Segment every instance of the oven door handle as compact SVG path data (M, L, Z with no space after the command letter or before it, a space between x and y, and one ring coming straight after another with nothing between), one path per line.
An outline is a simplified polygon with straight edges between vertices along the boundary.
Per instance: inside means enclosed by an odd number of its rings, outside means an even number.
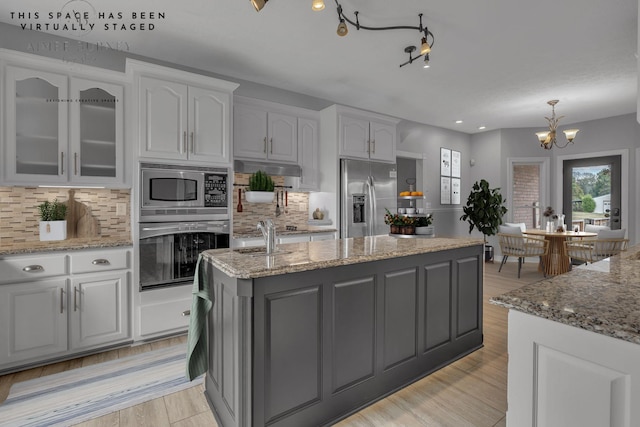
M171 234L182 234L198 232L206 232L222 234L228 234L228 226L192 223L180 223L182 224L160 225L156 225L142 226L140 230L140 239L149 238Z

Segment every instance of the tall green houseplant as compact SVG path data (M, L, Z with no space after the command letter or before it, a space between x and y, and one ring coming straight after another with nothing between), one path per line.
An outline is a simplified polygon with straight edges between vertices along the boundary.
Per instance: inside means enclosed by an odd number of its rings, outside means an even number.
M502 204L507 200L503 200L499 187L491 189L488 182L483 179L479 182L475 182L467 200L466 206L463 207L464 214L459 219L466 221L470 224L469 233L473 231L474 227L483 234L486 245L488 235L495 235L500 224L502 224L502 217L506 214L507 208Z

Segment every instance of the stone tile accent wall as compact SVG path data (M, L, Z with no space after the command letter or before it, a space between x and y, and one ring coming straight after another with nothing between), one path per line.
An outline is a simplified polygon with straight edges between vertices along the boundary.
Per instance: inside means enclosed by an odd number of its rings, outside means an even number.
M266 218L270 218L275 222L277 229L283 229L288 225L293 225L302 228L307 226L308 214L309 197L308 193L300 193L288 191L288 207L281 206L282 214L276 218L275 212L276 210L276 200L269 204L263 203L250 203L245 200L244 193L245 187L233 186L233 203L232 207L233 229L234 233L251 233L256 231L256 225L259 220ZM251 174L234 173L234 184L247 185ZM243 212L237 212L238 198L238 190L243 189L242 200ZM284 178L279 176L271 176L276 185L284 185Z
M60 201L68 200L68 188L11 187L0 187L0 240L5 244L39 241L39 219L37 206L47 200L52 201L56 198ZM99 237L109 237L131 239L130 198L130 189L87 189L75 188L74 200L84 204L91 208L92 215L99 221ZM122 216L116 216L116 203L126 203L126 214Z

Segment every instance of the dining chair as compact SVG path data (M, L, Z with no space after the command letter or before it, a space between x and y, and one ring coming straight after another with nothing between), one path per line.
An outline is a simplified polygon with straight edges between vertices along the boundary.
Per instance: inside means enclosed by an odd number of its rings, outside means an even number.
M608 229L600 229L596 238L579 240L569 240L565 242L565 250L568 256L573 260L577 260L583 263L593 263L618 254L627 249L629 240L625 238L626 233L626 229L612 230Z
M510 255L518 258L518 279L521 275L521 268L525 257L539 257L543 272L546 276L543 257L548 254L549 245L549 241L542 237L534 236L523 236L519 227L502 227L498 235L499 242L503 258L499 269L499 273Z

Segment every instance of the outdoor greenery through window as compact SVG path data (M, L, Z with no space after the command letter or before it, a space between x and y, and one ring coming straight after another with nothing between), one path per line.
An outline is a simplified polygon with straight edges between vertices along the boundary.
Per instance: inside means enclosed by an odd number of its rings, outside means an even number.
M582 230L585 224L604 225L609 225L609 220L607 216L611 206L611 165L602 165L600 166L574 167L572 175L572 218L574 226Z

